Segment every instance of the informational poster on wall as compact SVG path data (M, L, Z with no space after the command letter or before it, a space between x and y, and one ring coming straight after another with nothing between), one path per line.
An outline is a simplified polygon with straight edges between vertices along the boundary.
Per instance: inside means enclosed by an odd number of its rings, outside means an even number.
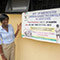
M22 36L23 38L27 38L35 40L43 41L47 42L56 43L60 44L60 8L58 8L54 9L42 10L35 11L27 12L22 13Z

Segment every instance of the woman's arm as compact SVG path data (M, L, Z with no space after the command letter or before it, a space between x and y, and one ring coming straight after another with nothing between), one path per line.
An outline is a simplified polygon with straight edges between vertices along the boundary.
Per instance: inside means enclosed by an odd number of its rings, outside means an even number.
M2 58L2 60L7 60L4 55L3 50L1 44L0 46L0 54Z
M0 55L3 55L3 52L1 44L0 47Z
M15 38L16 37L19 31L18 29L15 34Z
M15 34L15 38L16 37L19 31L20 29L21 31L21 23L18 25L17 23L17 30Z

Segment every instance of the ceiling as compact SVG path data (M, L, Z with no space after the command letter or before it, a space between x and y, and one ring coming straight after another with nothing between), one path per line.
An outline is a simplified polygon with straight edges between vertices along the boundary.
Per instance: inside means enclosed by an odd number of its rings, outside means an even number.
M59 8L60 6L60 0L0 0L0 13L9 12L18 12L31 11L44 9Z
M28 10L36 10L47 9L56 8L60 7L60 0L30 0L30 9Z

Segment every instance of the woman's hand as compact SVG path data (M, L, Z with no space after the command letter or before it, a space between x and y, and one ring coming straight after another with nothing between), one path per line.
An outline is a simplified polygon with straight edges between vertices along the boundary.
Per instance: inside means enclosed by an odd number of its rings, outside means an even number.
M2 49L3 49L1 45L0 46L0 54L2 58L2 60L7 60L6 57L5 57Z
M19 24L17 24L17 29L18 31L21 30L21 23Z
M18 25L17 23L17 30L15 34L15 38L16 37L19 31L20 29L21 31L21 23Z
M5 56L3 54L2 56L2 60L7 60Z

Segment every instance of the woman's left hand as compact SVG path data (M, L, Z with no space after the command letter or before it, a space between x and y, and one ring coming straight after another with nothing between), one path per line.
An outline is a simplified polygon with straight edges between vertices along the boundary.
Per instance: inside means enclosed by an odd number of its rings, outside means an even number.
M21 31L21 23L19 24L17 24L17 30L15 34L15 38L16 37L19 31L20 29Z
M17 29L18 31L21 30L21 23L19 24L17 24Z

